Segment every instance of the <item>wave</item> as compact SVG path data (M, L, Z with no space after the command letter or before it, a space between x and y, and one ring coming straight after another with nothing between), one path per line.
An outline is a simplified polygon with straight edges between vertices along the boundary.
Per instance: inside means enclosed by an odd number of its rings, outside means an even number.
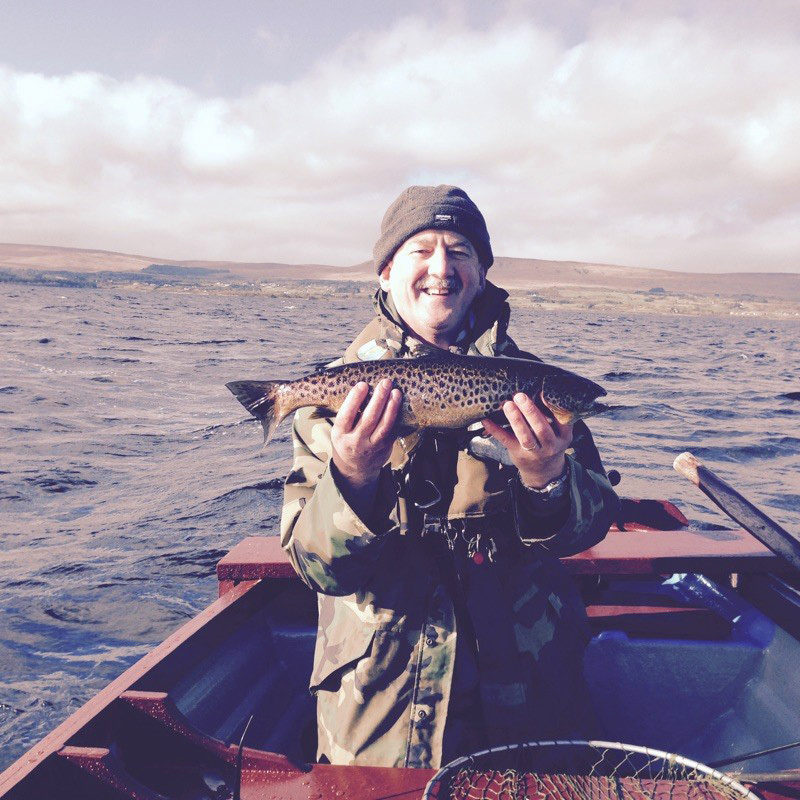
M210 340L188 341L165 342L165 344L184 346L202 346L228 344L244 344L248 341L245 339L208 339Z
M636 376L636 373L624 371L613 371L605 373L602 377L602 379L608 381L614 381L618 380L622 381Z
M247 417L231 423L221 423L208 426L192 431L190 435L200 435L204 439L210 438L216 431L233 429L245 424L257 423L258 419L254 417Z
M96 486L97 481L81 477L77 474L66 472L55 472L57 473L37 475L23 478L25 482L34 486L48 493L64 493L76 489L81 489Z
M98 624L99 620L93 619L90 608L82 607L68 606L60 608L50 606L43 609L44 614L60 622L70 623L84 625Z
M87 361L118 364L135 364L142 363L140 359L112 357L108 356L101 356L87 355L87 356L78 356L78 361Z
M224 500L227 498L234 497L243 493L251 491L255 491L259 492L279 489L283 489L285 479L280 477L242 486L228 491L219 496L214 500Z

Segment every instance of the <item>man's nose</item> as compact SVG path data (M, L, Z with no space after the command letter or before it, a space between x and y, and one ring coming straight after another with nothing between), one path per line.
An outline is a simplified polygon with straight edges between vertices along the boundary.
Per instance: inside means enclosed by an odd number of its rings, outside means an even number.
M442 276L447 276L453 273L453 267L452 260L449 255L446 248L438 245L431 254L428 260L428 273L433 275Z

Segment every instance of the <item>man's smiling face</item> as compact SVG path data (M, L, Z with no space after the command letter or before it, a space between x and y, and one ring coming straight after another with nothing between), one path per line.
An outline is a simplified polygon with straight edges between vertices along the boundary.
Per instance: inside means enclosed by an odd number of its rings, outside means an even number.
M439 347L446 348L454 342L474 299L483 290L485 273L474 248L468 239L455 232L430 229L415 234L403 243L380 274L380 287L390 293L396 309L410 330L422 340Z

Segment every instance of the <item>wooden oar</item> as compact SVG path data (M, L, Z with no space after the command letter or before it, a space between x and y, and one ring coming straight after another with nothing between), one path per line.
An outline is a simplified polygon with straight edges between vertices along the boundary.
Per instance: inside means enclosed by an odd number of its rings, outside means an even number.
M759 509L706 467L692 453L684 452L676 458L673 465L675 470L695 484L718 506L735 521L758 539L773 552L782 557L796 568L800 570L800 537L790 533Z

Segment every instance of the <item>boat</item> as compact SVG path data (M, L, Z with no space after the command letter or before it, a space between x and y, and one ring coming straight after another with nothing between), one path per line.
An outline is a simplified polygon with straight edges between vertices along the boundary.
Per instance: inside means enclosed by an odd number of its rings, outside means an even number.
M421 797L435 770L345 766L315 763L315 707L308 688L316 631L316 596L296 577L275 536L246 537L218 562L219 598L112 682L0 775L0 796L9 800L165 800L280 799L325 800ZM597 714L607 739L677 753L730 772L765 800L800 797L800 747L782 747L800 738L800 582L797 570L743 528L695 529L677 507L667 501L625 499L622 516L599 545L562 561L583 592L593 634L586 653L586 670Z

